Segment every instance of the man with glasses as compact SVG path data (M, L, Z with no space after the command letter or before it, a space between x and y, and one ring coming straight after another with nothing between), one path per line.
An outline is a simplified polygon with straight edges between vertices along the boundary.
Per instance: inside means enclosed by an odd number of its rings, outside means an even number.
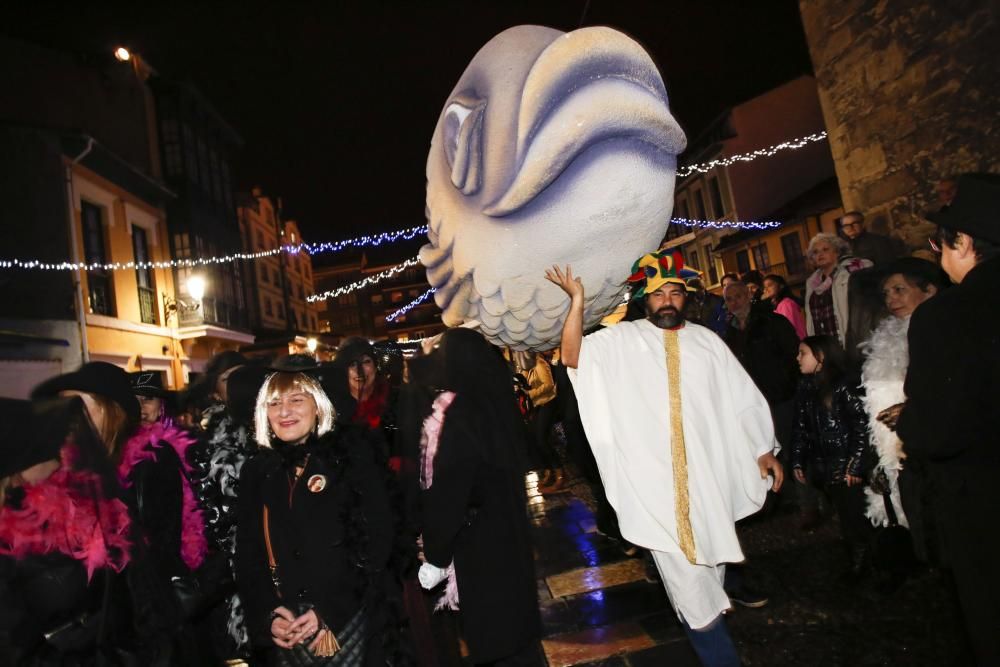
M893 239L889 237L869 232L865 229L865 217L860 211L852 211L847 213L839 219L838 223L844 237L849 241L853 256L860 258L868 259L876 265L896 259L903 254L899 243Z
M1000 665L1000 573L994 563L1000 551L1000 534L995 523L1000 504L1000 412L997 408L1000 386L1000 176L989 174L965 174L958 178L956 194L950 205L927 217L939 226L930 246L941 255L941 266L956 285L921 305L912 316L908 334L910 361L904 386L907 402L887 409L877 417L899 433L907 460L927 468L934 490L929 502L936 519L943 560L951 567L966 625L978 665Z

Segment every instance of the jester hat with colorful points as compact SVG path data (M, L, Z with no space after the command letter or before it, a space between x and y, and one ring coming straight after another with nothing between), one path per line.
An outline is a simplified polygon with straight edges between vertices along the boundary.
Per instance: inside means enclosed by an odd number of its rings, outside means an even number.
M678 250L672 253L664 252L646 253L633 264L628 282L633 285L633 299L654 291L665 284L672 283L684 286L687 291L695 291L687 286L686 280L701 275L699 271L685 268L682 254Z

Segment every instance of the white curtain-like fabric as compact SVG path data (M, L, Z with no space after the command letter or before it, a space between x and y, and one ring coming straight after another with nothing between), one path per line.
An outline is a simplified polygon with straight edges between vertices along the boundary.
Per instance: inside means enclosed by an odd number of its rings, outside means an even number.
M609 500L617 512L622 535L632 543L660 552L680 553L674 504L667 370L662 330L646 320L620 323L584 338L577 369L570 369L583 424L595 456ZM742 561L744 557L736 536L734 522L761 509L772 479L761 479L756 459L777 449L771 415L765 399L723 341L709 329L688 323L679 331L683 422L689 483L690 519L695 538L696 564L707 565Z

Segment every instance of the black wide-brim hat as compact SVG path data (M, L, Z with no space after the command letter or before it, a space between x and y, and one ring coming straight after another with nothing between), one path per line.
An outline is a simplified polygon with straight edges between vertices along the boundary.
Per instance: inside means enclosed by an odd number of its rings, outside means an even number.
M61 449L73 427L83 419L85 409L79 396L34 401L0 398L0 462L0 480L45 461L59 459Z
M883 281L890 276L897 274L912 278L920 278L940 289L945 287L950 283L946 275L939 265L928 260L917 257L907 256L880 264L875 267L876 281L876 287L880 287Z
M138 423L140 419L140 408L132 389L128 374L122 369L110 363L97 361L85 363L76 371L54 377L38 385L30 394L33 399L57 397L62 391L77 391L99 395L111 399L122 407L132 424Z
M165 389L162 385L162 377L160 373L148 371L133 372L128 374L132 389L133 395L142 396L171 399L175 396L175 392Z
M303 373L315 376L320 369L320 365L313 356L306 354L291 354L279 358L272 362L268 369L269 371L274 372Z
M976 239L980 239L1000 244L1000 175L987 173L969 173L959 176L957 182L957 192L950 205L926 216L929 220L943 227L956 231L963 232Z

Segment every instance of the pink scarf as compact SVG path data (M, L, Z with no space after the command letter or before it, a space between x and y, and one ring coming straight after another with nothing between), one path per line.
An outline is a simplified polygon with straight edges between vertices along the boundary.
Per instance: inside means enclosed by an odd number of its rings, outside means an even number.
M839 270L843 269L851 273L858 270L872 266L872 262L863 258L849 257L843 257L839 262L829 276L825 276L821 270L817 269L807 280L811 292L817 294L822 294L830 289L833 283L833 279Z
M118 469L119 480L123 487L132 486L131 475L135 466L145 460L156 460L156 450L166 442L173 448L181 462L182 470L177 472L181 475L182 491L182 514L181 557L184 563L192 570L197 569L203 562L208 550L207 540L205 534L205 521L190 484L189 479L192 470L186 459L187 449L196 442L189 434L176 426L169 420L161 420L151 425L143 424L123 447L122 459Z
M128 510L123 502L115 498L104 498L99 476L94 472L71 469L71 447L64 447L62 453L62 467L44 481L23 486L24 498L19 509L9 506L0 507L0 554L20 559L33 555L62 553L84 563L89 581L96 570L107 566L119 573L130 560L128 533L130 525Z

